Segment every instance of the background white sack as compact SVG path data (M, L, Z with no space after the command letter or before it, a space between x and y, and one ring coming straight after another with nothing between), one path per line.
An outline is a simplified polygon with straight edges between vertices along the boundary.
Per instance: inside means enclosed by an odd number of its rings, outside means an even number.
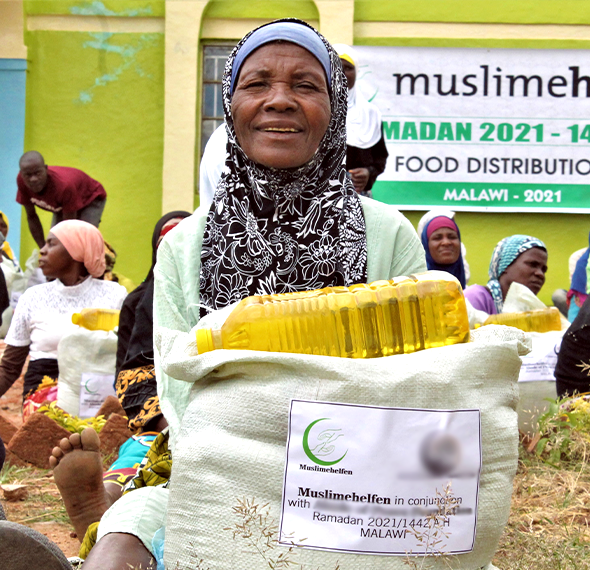
M45 283L46 279L43 273L39 267L39 249L34 249L30 256L27 260L25 264L25 269L24 273L27 283L26 288L28 288L38 284Z
M519 429L531 436L537 431L537 417L549 409L549 403L546 398L556 399L557 395L554 372L561 343L565 331L550 331L545 333L527 332L532 342L532 349L530 353L523 357L523 362L519 376L520 399L518 408L519 424Z
M0 267L4 274L7 287L8 294L10 301L10 306L2 313L2 324L0 327L0 338L5 338L9 328L14 310L19 297L24 291L27 285L27 281L23 272L18 264L7 258L0 256L1 262Z
M502 313L507 313L531 311L547 308L545 304L526 286L514 281L510 286L503 304ZM560 318L563 332L569 327L569 322L560 312Z
M114 375L116 363L117 335L113 332L99 331L91 331L77 326L74 331L65 335L58 344L58 361L59 369L57 405L70 414L79 415L80 395L80 382L83 373L94 373L100 375Z
M268 503L277 523L280 514L289 404L291 398L394 407L448 409L477 408L481 410L483 464L480 483L476 542L473 552L456 557L463 570L476 570L490 563L509 514L513 480L517 463L517 380L521 362L519 355L528 352L525 334L515 328L488 326L473 332L471 343L427 350L412 354L364 360L263 352L218 350L196 357L190 357L191 335L160 329L156 331L156 343L165 372L180 380L194 382L173 451L174 464L169 499L166 529L165 562L168 568L189 568L196 560L203 559L203 567L213 570L255 570L268 568L268 563L248 547L243 539L224 529L237 522L232 510L238 498L255 497L258 504ZM356 570L405 569L404 557L346 554L297 548L297 563L309 568ZM448 568L444 559L430 559L433 568ZM286 548L277 546L277 553Z

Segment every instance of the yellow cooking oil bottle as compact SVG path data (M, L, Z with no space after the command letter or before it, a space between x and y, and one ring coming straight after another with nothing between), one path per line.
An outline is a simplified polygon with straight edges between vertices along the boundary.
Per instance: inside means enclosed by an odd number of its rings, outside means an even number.
M95 330L112 331L118 324L120 311L118 310L94 308L85 308L79 313L74 313L72 316L72 322L89 330Z
M469 342L469 327L466 306L461 287L457 279L448 273L440 271L430 271L420 274L347 287L328 287L320 290L248 297L238 303L220 330L200 329L196 331L198 354L222 348L230 349L299 353L354 358L369 358L414 352L422 349Z
M527 332L538 332L561 331L561 320L559 310L555 307L547 307L547 308L524 312L506 313L502 313L489 316L487 320L483 323L483 326L493 324L511 326Z

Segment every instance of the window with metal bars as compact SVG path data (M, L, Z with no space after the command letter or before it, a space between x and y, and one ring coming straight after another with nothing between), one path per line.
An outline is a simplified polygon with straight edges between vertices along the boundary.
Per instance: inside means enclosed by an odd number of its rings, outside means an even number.
M207 45L203 47L203 81L202 104L201 127L201 155L202 155L206 144L214 130L224 122L222 99L222 80L225 63L234 46L214 44L216 45Z

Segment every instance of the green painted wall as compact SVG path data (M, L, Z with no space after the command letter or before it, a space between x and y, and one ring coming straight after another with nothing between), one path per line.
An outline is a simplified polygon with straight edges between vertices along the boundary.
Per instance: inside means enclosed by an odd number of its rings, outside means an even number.
M43 154L47 164L80 168L103 184L108 194L107 203L100 230L118 253L117 270L137 283L141 282L149 270L151 259L151 237L154 226L161 214L163 142L164 62L164 34L115 34L36 31L26 33L28 60L25 150L37 150ZM25 260L35 247L23 215L21 261ZM49 213L41 218L47 233L51 217ZM154 2L137 2L136 4L154 4Z
M24 0L25 13L33 15L41 14L80 15L125 16L132 17L163 17L165 12L165 0Z

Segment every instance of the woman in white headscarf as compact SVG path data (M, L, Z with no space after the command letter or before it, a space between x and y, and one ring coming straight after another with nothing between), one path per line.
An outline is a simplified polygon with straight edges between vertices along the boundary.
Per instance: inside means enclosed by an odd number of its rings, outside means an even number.
M347 144L347 151L346 166L351 177L356 191L365 196L370 196L371 189L377 177L384 171L388 155L382 130L381 114L377 106L367 101L356 87L356 70L358 59L353 47L343 44L335 44L334 48L339 55L348 84L348 105L346 122Z

